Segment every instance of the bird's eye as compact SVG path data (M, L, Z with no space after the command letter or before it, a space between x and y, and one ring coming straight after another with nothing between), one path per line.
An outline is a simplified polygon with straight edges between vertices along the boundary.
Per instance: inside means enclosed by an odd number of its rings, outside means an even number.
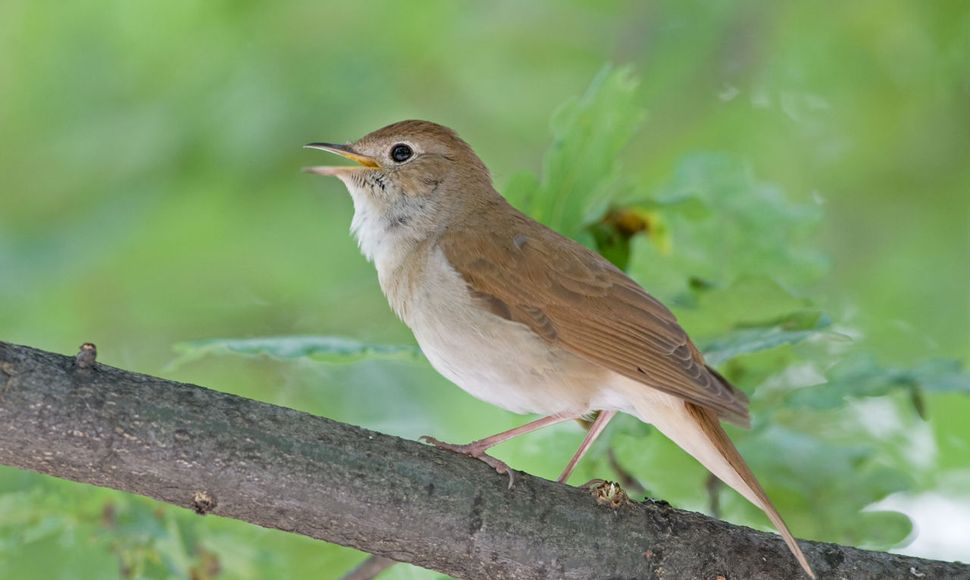
M410 159L413 155L413 151L411 147L405 144L397 144L392 147L390 155L395 162L401 163Z

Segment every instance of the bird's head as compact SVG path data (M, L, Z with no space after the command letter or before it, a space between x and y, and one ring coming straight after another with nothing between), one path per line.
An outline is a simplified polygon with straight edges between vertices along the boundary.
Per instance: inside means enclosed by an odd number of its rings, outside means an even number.
M396 238L424 239L452 223L467 211L474 211L482 201L496 197L488 170L468 144L449 128L428 121L410 120L396 123L377 130L349 144L311 143L305 147L337 154L355 162L354 166L317 166L305 168L307 172L339 178L346 186L354 201L355 215L352 227L367 257L372 259L375 246L385 242L390 233Z

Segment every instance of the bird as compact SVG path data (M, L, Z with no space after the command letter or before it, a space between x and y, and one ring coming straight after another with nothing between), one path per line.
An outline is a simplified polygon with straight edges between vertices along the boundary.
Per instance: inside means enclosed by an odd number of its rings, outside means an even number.
M747 396L708 364L671 311L622 271L594 251L537 222L512 206L494 187L489 170L476 153L453 129L429 121L406 120L380 128L349 144L316 142L304 146L345 157L356 165L311 166L305 172L341 179L355 207L350 228L364 257L375 265L381 288L394 312L411 330L423 353L436 371L474 397L514 413L541 415L536 421L462 446L424 437L434 446L480 459L500 473L513 474L508 465L487 453L491 447L517 436L561 422L595 417L582 443L557 480L564 483L595 440L618 413L629 414L653 426L767 515L804 571L816 577L801 548L721 425L721 420L747 427L750 422Z

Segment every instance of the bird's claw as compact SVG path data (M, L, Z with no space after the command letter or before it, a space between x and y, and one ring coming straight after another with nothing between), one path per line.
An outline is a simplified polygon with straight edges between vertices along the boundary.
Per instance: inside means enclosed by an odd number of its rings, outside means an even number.
M473 456L490 466L499 474L507 474L509 479L508 485L508 489L512 489L514 485L516 472L505 463L495 458L488 455L483 452L478 456Z
M418 439L437 448L472 457L479 460L493 468L498 474L507 474L509 478L508 488L511 489L515 481L515 472L504 462L485 453L486 448L473 444L475 443L462 445L445 443L430 436L422 436Z

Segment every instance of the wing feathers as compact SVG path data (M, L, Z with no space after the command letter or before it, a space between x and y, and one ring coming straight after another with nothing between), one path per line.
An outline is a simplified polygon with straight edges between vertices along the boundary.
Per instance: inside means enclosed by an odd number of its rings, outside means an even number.
M747 399L716 373L707 368L700 353L691 342L670 311L619 270L597 254L527 218L509 206L475 219L458 231L447 231L437 243L450 263L463 277L473 294L483 300L483 305L495 314L526 325L544 339L606 368L652 387L713 410L721 417L742 424L748 424ZM496 238L495 231L511 232L508 240ZM506 224L495 224L495 220L507 220Z

